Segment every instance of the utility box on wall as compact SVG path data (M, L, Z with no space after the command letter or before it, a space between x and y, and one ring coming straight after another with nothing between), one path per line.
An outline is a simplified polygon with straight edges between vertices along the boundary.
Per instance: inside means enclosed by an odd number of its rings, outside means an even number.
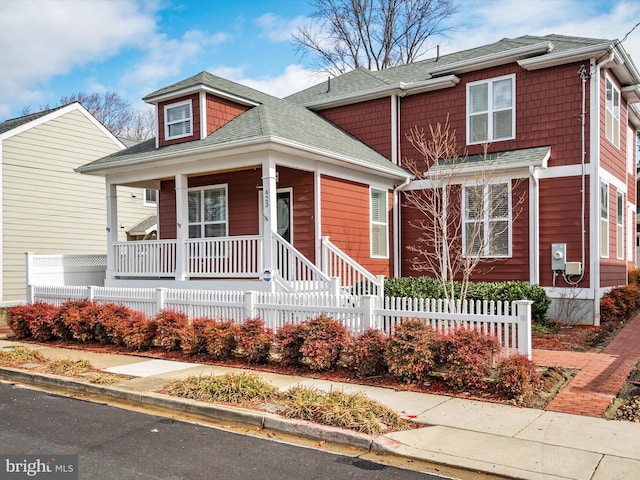
M552 244L551 249L551 267L553 271L565 271L566 265L566 244Z

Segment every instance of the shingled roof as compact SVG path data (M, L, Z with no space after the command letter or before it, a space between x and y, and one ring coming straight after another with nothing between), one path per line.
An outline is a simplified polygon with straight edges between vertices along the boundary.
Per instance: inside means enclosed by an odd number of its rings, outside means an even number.
M82 172L89 172L124 164L152 161L159 155L185 154L209 148L231 148L239 144L254 141L278 141L340 157L346 161L350 159L366 164L377 171L381 169L400 177L409 175L406 171L391 162L385 157L310 110L283 99L277 98L251 88L213 75L207 72L202 72L194 76L159 90L145 97L146 101L151 101L187 91L191 88L205 88L255 105L203 139L156 148L154 140L146 141L127 149L97 160L78 169Z
M64 107L63 105L58 107L27 115L10 119L0 123L0 134L5 133L30 122L37 119L49 114Z

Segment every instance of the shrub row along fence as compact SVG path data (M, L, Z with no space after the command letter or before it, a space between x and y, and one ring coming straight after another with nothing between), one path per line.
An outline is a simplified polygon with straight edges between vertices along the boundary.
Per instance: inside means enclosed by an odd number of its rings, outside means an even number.
M284 325L290 323L300 323L323 313L341 322L354 334L362 333L369 327L391 334L403 318L419 318L439 332L445 334L458 327L473 329L496 337L502 348L505 358L517 353L531 357L531 301L521 300L512 302L462 301L449 302L444 300L387 297L281 293L174 289L162 288L133 288L65 286L45 286L31 285L28 289L28 299L30 303L43 302L59 305L68 300L87 299L102 302L119 303L152 317L165 308L185 313L190 319L202 317L230 319L240 324L244 319L260 317L275 332Z

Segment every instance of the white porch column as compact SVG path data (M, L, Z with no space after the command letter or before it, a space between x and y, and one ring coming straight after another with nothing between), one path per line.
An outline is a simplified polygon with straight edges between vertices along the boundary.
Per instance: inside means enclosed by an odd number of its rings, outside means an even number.
M118 241L118 237L117 198L117 186L106 180L106 197L107 219L107 224L106 228L107 234L107 257L106 280L112 280L115 275L115 251L114 244Z
M187 276L186 268L187 256L186 242L189 237L188 197L188 185L187 176L183 174L179 174L175 176L176 211L176 265L175 280L185 280Z
M274 250L273 233L277 232L276 177L276 168L274 160L270 157L266 157L262 164L263 206L263 227L264 241L263 262L265 270L274 271L277 265L274 256Z

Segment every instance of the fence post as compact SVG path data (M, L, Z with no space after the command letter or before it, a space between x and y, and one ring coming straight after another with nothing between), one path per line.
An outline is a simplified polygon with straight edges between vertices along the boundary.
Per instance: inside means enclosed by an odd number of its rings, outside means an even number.
M93 301L95 297L95 286L87 286L87 298L89 301Z
M518 353L525 355L531 360L532 356L532 332L531 328L532 308L533 301L528 300L518 300L513 302L516 306L516 314L518 318L517 329L518 327Z
M330 294L335 297L340 296L340 292L341 282L339 277L331 277L330 290Z
M369 328L376 328L374 318L374 300L376 297L369 295L361 296L363 320L362 323L364 329Z
M164 288L160 287L155 289L156 310L156 314L163 310L165 306L165 297L166 289Z
M256 300L256 291L244 291L244 318L247 319L251 318L255 318L256 314L256 306L255 308Z
M378 284L378 289L377 296L383 298L384 296L384 288L385 276L383 275L376 275L377 280Z
M33 286L28 284L26 290L27 294L26 296L26 300L28 304L32 304L35 303L35 291Z

